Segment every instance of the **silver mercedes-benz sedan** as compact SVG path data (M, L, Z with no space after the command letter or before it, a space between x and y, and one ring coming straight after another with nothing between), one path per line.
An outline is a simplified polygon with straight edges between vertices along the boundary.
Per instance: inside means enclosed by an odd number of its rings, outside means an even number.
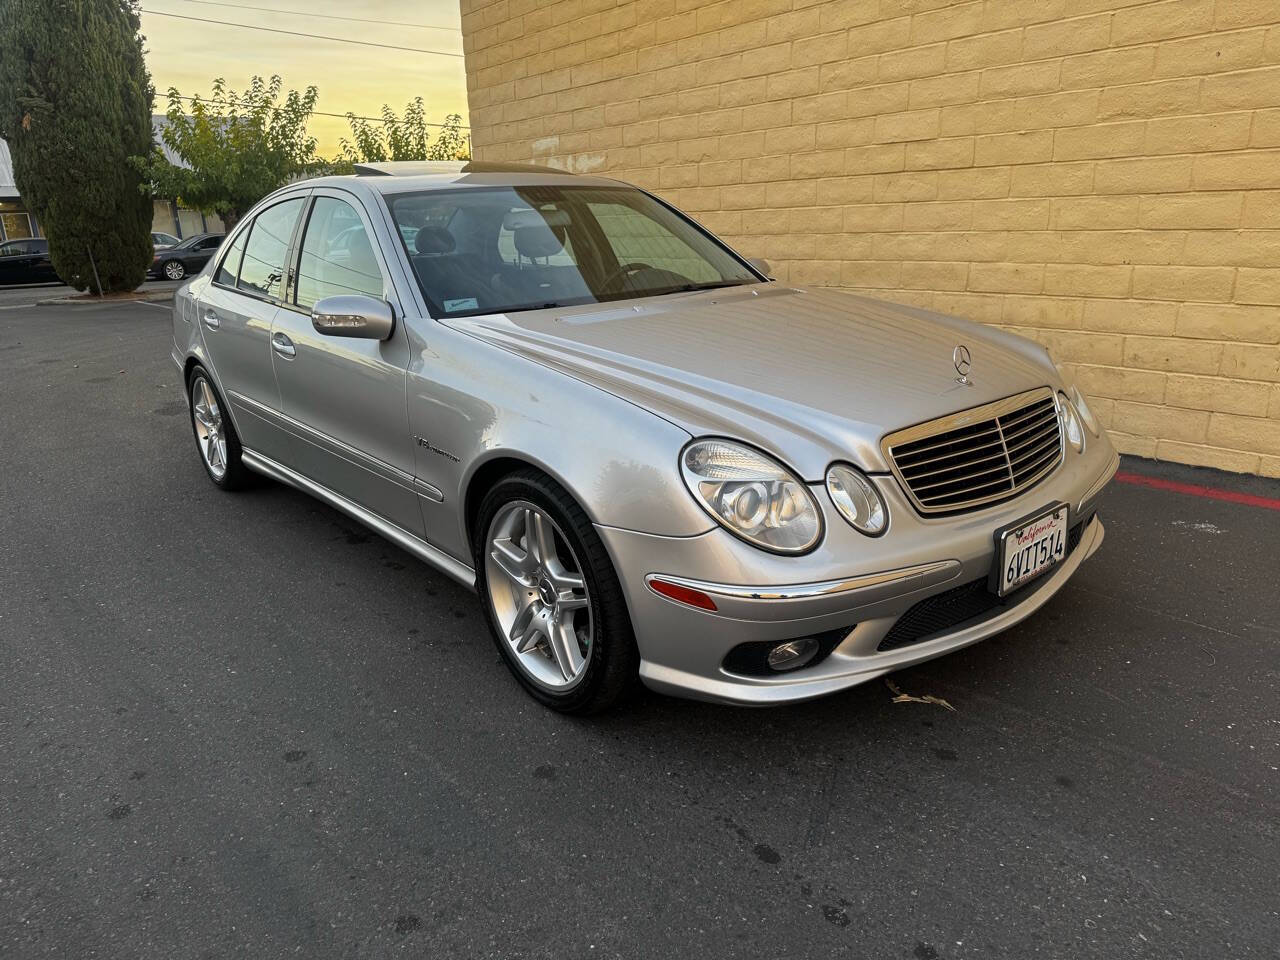
M546 706L584 713L610 706L639 679L659 691L737 704L776 704L824 695L978 641L1028 617L1054 595L1104 538L1096 506L1119 461L1084 397L1040 345L988 326L853 295L769 281L767 263L745 260L661 199L617 181L518 165L362 165L356 175L296 182L266 198L230 232L215 258L175 295L173 359L182 372L198 453L213 484L232 491L259 473L309 492L478 592L495 643L520 684Z

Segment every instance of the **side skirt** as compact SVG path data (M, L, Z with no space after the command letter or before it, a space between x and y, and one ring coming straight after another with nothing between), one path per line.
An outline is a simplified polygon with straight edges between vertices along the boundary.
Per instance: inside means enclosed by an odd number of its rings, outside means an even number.
M476 588L474 570L418 537L318 483L275 461L249 449L242 449L242 461L245 466L263 475L296 488L343 512L388 540L472 590Z

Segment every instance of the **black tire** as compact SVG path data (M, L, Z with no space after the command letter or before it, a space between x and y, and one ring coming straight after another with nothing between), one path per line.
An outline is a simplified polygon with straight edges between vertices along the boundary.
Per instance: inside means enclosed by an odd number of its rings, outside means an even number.
M598 713L613 707L635 690L638 678L639 656L625 599L608 553L585 512L569 493L542 472L531 468L514 472L496 483L484 496L478 511L472 535L478 593L493 641L513 675L537 701L560 712L581 715ZM498 625L486 582L485 541L494 517L505 504L524 499L543 509L554 521L580 561L595 625L592 654L584 677L568 691L553 692L535 683L519 666Z
M186 383L190 422L198 456L207 476L216 486L225 491L243 490L253 484L254 476L242 462L242 448L224 400L212 378L203 366L196 363L189 372ZM193 393L198 380L207 383L221 412L222 432L226 445L226 469L220 477L215 474L201 449L201 444L196 422Z
M178 260L170 260L161 265L160 275L161 279L172 280L176 281L184 279L187 272L184 264ZM175 267L178 275L175 277L169 277L169 267Z

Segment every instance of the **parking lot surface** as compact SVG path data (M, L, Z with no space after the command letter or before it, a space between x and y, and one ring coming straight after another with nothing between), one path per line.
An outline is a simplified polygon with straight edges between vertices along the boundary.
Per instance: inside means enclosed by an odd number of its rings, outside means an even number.
M813 704L753 712L640 694L619 712L588 720L564 718L533 704L506 672L486 633L473 595L327 507L277 484L223 495L202 474L172 361L167 307L132 305L15 308L0 312L0 678L0 955L8 958L531 957L1211 958L1275 957L1280 938L1280 509L1278 483L1126 460L1125 473L1249 494L1246 504L1130 482L1114 484L1103 507L1108 536L1100 552L1038 615L1002 636L889 678L902 692L948 703L898 702L882 679Z

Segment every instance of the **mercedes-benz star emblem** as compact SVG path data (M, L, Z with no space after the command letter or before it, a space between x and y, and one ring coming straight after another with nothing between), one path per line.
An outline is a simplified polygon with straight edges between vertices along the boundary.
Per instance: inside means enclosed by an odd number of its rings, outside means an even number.
M964 385L970 385L969 374L972 368L972 361L970 351L964 344L956 346L953 352L953 362L958 375L957 382Z

